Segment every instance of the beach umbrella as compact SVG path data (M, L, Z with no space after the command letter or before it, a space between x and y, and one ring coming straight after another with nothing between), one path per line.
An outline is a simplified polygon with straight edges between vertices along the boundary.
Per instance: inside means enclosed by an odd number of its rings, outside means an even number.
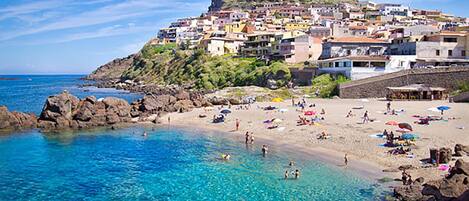
M223 114L227 114L231 113L231 110L227 109L224 109L219 112Z
M274 98L273 97L272 102L283 102L283 99L281 98Z
M313 111L306 111L304 114L304 115L309 116L311 116L317 114Z
M404 129L406 129L412 131L413 130L411 125L407 123L400 123L398 124L399 128Z
M388 125L397 126L399 123L395 121L389 121L384 124Z
M440 106L436 108L440 111L450 110L449 109L451 108L448 106Z
M405 140L414 140L418 138L418 135L410 133L406 133L402 134L401 138Z
M273 121L273 123L280 123L283 121L281 119L275 118Z

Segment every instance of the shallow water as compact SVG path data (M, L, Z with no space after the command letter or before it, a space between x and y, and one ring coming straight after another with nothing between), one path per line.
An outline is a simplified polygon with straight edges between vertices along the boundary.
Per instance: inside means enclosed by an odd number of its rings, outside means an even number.
M338 167L307 159L303 156L286 155L275 151L264 158L258 145L246 147L241 143L226 138L200 135L199 131L189 131L181 129L162 128L148 131L148 137L140 136L144 128L138 127L116 130L101 130L90 132L67 133L59 135L44 135L34 131L0 137L0 196L0 200L212 200L374 200L384 191L372 181ZM292 179L286 181L282 178L285 170L293 170L299 168L302 174L299 180ZM222 153L230 153L233 157L227 162L218 159ZM291 159L297 162L295 169L286 166Z
M385 191L372 180L366 177L333 165L329 165L304 155L287 153L272 147L269 155L265 158L261 156L259 145L245 147L244 143L222 136L225 134L215 133L202 135L200 130L163 127L155 130L138 126L117 130L107 130L83 131L55 134L42 134L35 130L4 135L0 135L0 200L375 200L382 196ZM81 76L0 76L20 78L16 80L0 80L0 105L5 105L14 110L39 114L46 98L50 95L67 90L80 97L92 95L99 97L116 96L132 101L142 96L117 90L88 88L89 92L77 86L85 81L78 80ZM286 165L291 160L295 160L302 174L299 180L283 180L285 170L294 171ZM219 160L222 153L231 153L232 159L228 162ZM140 136L144 129L148 129L148 137Z

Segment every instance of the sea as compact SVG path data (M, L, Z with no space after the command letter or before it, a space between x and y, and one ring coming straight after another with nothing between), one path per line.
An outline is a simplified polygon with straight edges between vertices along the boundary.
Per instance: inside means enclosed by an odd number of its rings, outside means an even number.
M197 129L167 126L134 126L114 130L102 128L83 131L70 131L59 133L42 133L37 130L33 130L4 134L0 134L0 200L194 200L332 200L381 200L388 194L385 188L377 182L375 178L329 163L314 158L302 153L274 148L266 157L262 157L260 144L246 145L239 139L225 136L228 134ZM79 87L88 82L80 79L82 75L17 75L0 77L15 79L0 80L0 105L6 105L10 110L14 110L39 114L47 97L66 90L81 98L92 95L97 97L116 96L131 101L138 99L143 95L112 89L100 89L92 87ZM220 159L223 153L228 153L233 157L227 162ZM301 177L295 180L291 173L297 169L301 171ZM284 179L285 170L289 172L289 179ZM289 161L296 161L295 166L289 167ZM147 132L148 136L143 136L142 132Z

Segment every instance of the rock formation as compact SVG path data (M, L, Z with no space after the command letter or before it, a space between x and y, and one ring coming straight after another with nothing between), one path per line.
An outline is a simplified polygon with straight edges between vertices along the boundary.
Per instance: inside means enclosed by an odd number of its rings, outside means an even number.
M417 201L436 200L448 201L453 200L463 201L464 200L468 200L469 196L469 163L464 162L464 161L460 159L456 161L456 162L454 167L450 170L450 174L445 178L439 180L433 181L428 182L423 184L423 180L416 181L411 184L412 185L396 187L394 190L394 194L397 199L402 200L413 200Z
M60 94L55 96L51 96L47 99L38 121L38 127L45 130L70 129L88 128L100 126L112 125L118 123L126 123L131 121L130 112L131 107L125 100L112 97L105 98L99 102L94 96L87 97L81 100L74 96L66 92Z
M125 71L130 68L137 54L133 54L123 58L118 58L97 68L94 72L87 76L86 79L95 80L116 80L120 79L120 78L124 71Z
M23 129L34 128L36 125L36 116L33 114L29 114L18 112L9 112L6 106L0 106L0 130L19 130Z
M455 156L459 156L458 157L466 155L469 156L469 146L467 146L460 144L456 144L454 149L455 153Z

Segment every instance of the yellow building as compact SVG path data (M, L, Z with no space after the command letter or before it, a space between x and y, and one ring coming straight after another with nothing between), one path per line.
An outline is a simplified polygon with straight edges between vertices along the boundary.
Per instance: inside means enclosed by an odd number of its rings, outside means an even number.
M310 28L310 24L306 23L298 23L290 22L285 24L285 29L286 31L301 30L308 30Z
M228 23L224 25L224 31L228 33L242 32L246 26L246 23L244 22L234 22L232 23Z

